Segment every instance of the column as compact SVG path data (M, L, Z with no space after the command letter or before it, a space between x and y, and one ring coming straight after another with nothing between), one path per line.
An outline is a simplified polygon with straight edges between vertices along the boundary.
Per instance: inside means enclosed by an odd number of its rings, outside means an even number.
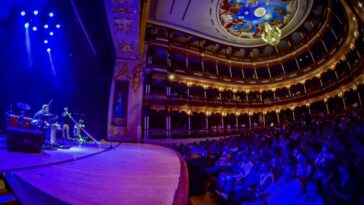
M191 114L188 114L188 134L190 137L191 133Z
M287 87L289 95L289 98L292 98L291 91L290 92L290 87Z
M147 138L149 137L149 118L148 114L145 114L144 119L144 133L145 131L144 137Z
M209 122L208 117L209 117L206 113L205 118L205 129L208 130L209 128Z
M170 122L169 124L170 119L169 112L167 112L165 117L166 121L166 134L168 139L172 138L171 137L170 132Z
M344 110L348 109L346 107L345 97L343 96L341 97L342 99Z
M359 103L359 104L362 108L362 101L361 96L359 91L358 90L356 91Z
M259 92L260 101L263 102L262 93Z
M263 126L266 127L265 117L266 113L264 112L263 111L262 116Z
M334 70L334 73L337 81L339 78L336 70Z
M259 79L257 72L257 71L258 70L254 69L256 79Z
M205 70L204 63L203 59L201 59L202 70L204 73Z
M224 131L225 131L224 120L224 114L222 114L221 117L221 126L223 130Z
M270 67L266 68L268 69L268 73L270 78L272 78L271 71L270 72Z
M276 92L274 90L273 93L274 101L276 101Z
M236 123L235 121L236 125L236 130L239 131L239 120L238 119L239 115L241 114L237 115L239 114L236 114L236 120L235 118Z
M167 65L170 69L172 66L171 59L169 51L167 49Z
M280 124L280 118L279 114L280 112L278 110L276 111L277 123Z
M215 62L216 74L219 75L218 65L217 62Z
M319 79L321 87L321 88L325 88L324 87L321 77Z
M311 112L310 105L308 104L306 104L306 107L308 108L308 112L311 116Z
M248 114L249 122L249 127L251 130L252 125L251 118L251 114Z
M229 65L229 68L230 78L234 77L232 75L231 65Z
M306 94L307 94L307 90L305 84L303 84L304 92Z
M326 98L324 101L326 109L327 114L330 114L330 112L328 104Z
M186 55L185 61L186 69L187 70L188 70L189 64L188 56Z
M285 69L283 64L281 64L282 71L285 76Z
M139 15L146 14L149 1L144 1L130 0L126 3L122 5L123 13L121 18L120 12L114 12L122 7L118 1L107 1L102 1L105 9L106 18L110 32L111 39L115 49L115 63L110 88L108 112L107 139L115 141L142 142L143 124L143 99L144 89L143 82L145 67L148 59L141 57L150 54L143 53L146 49L144 41L139 40L141 36L145 36L145 33L148 15ZM126 123L117 125L113 124L114 98L120 93L124 94L123 98L127 99L126 103L129 109L125 110L127 113L123 119ZM128 82L128 92L119 89L118 84Z
M293 121L296 121L295 115L294 108L291 108L292 113Z

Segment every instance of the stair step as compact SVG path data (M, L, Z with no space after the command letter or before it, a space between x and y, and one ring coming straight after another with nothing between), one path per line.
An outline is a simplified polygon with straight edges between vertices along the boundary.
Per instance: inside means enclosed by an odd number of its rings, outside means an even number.
M11 194L7 194L5 195L1 195L0 198L0 204L3 205L16 205L17 203L17 201L15 197L13 197L15 196Z

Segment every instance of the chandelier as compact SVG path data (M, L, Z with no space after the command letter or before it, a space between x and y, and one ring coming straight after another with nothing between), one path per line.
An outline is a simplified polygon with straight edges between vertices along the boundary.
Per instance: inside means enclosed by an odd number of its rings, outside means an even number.
M261 36L262 40L266 43L272 46L276 47L280 43L281 35L281 29L277 26L273 26L268 23L268 22L265 22L264 25L264 30Z

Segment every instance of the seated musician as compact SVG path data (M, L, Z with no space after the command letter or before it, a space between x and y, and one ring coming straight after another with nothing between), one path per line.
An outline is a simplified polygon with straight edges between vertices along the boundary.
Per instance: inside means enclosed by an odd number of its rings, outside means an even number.
M42 121L42 123L46 124L43 126L49 126L49 123L47 122L48 118L49 110L49 106L46 104L45 103L42 107L42 109L35 113L34 117L33 118L33 119Z
M56 133L59 129L60 130L59 124L55 123L53 123L52 125L51 120L55 120L51 118L52 114L50 113L49 112L49 105L45 104L46 105L43 105L41 110L40 110L36 113L35 114L33 118L36 120L37 120L37 125L40 129L41 128L45 129L45 137L47 141L52 145L57 145L56 142Z

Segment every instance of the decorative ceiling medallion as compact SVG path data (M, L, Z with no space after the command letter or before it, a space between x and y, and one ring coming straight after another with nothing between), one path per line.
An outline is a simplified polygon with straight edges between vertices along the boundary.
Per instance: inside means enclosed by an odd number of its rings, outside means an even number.
M218 10L218 17L224 30L236 37L243 39L260 39L264 31L264 24L267 23L282 29L288 25L296 14L298 10L299 4L298 0L220 0Z

